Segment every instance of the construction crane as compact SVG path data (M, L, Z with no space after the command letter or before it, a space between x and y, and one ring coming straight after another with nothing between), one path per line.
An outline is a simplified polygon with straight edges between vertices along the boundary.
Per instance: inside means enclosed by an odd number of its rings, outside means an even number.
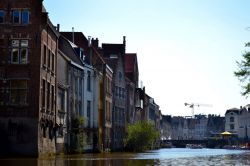
M193 103L184 103L185 106L189 106L191 109L191 113L193 118L194 116L194 108L195 106L198 107L202 106L207 107L211 107L213 106L209 104L205 104Z

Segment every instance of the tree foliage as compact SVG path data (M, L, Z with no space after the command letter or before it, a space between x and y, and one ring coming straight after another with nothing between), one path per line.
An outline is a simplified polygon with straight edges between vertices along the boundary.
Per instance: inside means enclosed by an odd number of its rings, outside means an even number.
M242 84L242 88L243 90L242 95L244 96L248 96L250 93L250 52L248 51L246 52L242 55L242 59L243 58L240 62L238 61L236 62L238 66L238 70L234 72L234 75L239 79ZM246 43L245 47L250 47L250 43Z
M72 118L71 131L71 145L70 149L71 153L83 153L84 150L84 146L86 146L86 135L83 129L83 126L85 121L83 117L78 117L76 118Z
M151 146L156 140L158 137L159 139L159 132L157 131L152 123L147 121L140 121L133 124L132 124L128 126L128 130L127 145L126 144L127 149L134 151L142 151L147 150L147 148Z

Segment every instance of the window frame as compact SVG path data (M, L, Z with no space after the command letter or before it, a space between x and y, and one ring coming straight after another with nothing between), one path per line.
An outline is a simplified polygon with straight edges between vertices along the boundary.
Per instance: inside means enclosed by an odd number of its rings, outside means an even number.
M0 10L0 24L4 24L5 22L5 15L6 15L4 10ZM1 17L1 12L3 15ZM1 19L2 17L2 21L1 23Z
M89 71L87 71L87 89L90 93L91 91L91 72Z
M30 13L29 9L12 9L11 14L12 14L11 17L12 20L11 20L13 24L18 25L28 25L30 22Z
M25 9L21 11L21 23L22 25L26 25L29 24L30 20L30 13L28 9ZM24 16L28 17L26 19L28 20L24 21L25 20ZM23 15L26 14L28 15Z
M28 80L24 79L17 80L15 79L13 80L11 80L9 84L10 88L9 103L12 105L19 105L23 106L24 105L28 105ZM12 87L12 85L14 81L18 82L20 85L21 81L24 81L26 86L14 87ZM16 102L12 102L12 98L18 99L17 100ZM16 95L14 98L13 95L14 93L13 92L17 93L16 94ZM23 101L20 99L24 99L24 102L20 102Z
M230 124L230 130L235 130L235 128L234 124Z
M12 39L11 42L11 64L19 64L21 65L28 64L29 47L29 40L27 39ZM14 61L14 51L16 52L17 50L17 55L15 55L17 60ZM22 54L25 49L25 58L23 58L23 54Z
M234 117L230 117L229 120L231 122L235 122L235 118Z
M21 20L21 10L14 9L13 11L12 9L12 23L15 24L20 24ZM18 21L15 21L16 18L14 17L18 17ZM15 16L15 14L18 14L18 16Z
M88 127L90 127L91 123L91 101L89 100L87 100L87 113L88 123Z

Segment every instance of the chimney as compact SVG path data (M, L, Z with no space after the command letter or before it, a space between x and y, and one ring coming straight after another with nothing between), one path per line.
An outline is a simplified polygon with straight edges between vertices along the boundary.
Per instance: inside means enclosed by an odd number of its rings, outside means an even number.
M57 24L57 30L59 33L60 29L60 24Z
M94 39L93 37L91 40L91 42L92 46L96 48L100 47L99 46L99 42L98 38Z
M74 27L72 27L72 43L74 43Z
M123 43L125 47L126 45L126 36L123 36Z
M124 51L124 55L126 51L126 36L123 36L123 41Z
M92 42L91 37L92 36L88 36L88 47L92 46L91 45L91 40Z

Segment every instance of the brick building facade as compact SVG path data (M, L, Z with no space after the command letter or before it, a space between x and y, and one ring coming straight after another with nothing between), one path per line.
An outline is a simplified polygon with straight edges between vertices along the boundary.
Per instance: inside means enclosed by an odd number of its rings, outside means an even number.
M56 62L58 33L50 21L44 8L41 1L26 0L20 1L1 0L0 5L0 53L1 57L0 66L0 86L1 90L0 95L0 111L1 141L5 148L1 148L0 153L9 154L19 154L36 156L45 153L51 153L55 152L55 146L54 139L56 107L55 101L56 79Z

